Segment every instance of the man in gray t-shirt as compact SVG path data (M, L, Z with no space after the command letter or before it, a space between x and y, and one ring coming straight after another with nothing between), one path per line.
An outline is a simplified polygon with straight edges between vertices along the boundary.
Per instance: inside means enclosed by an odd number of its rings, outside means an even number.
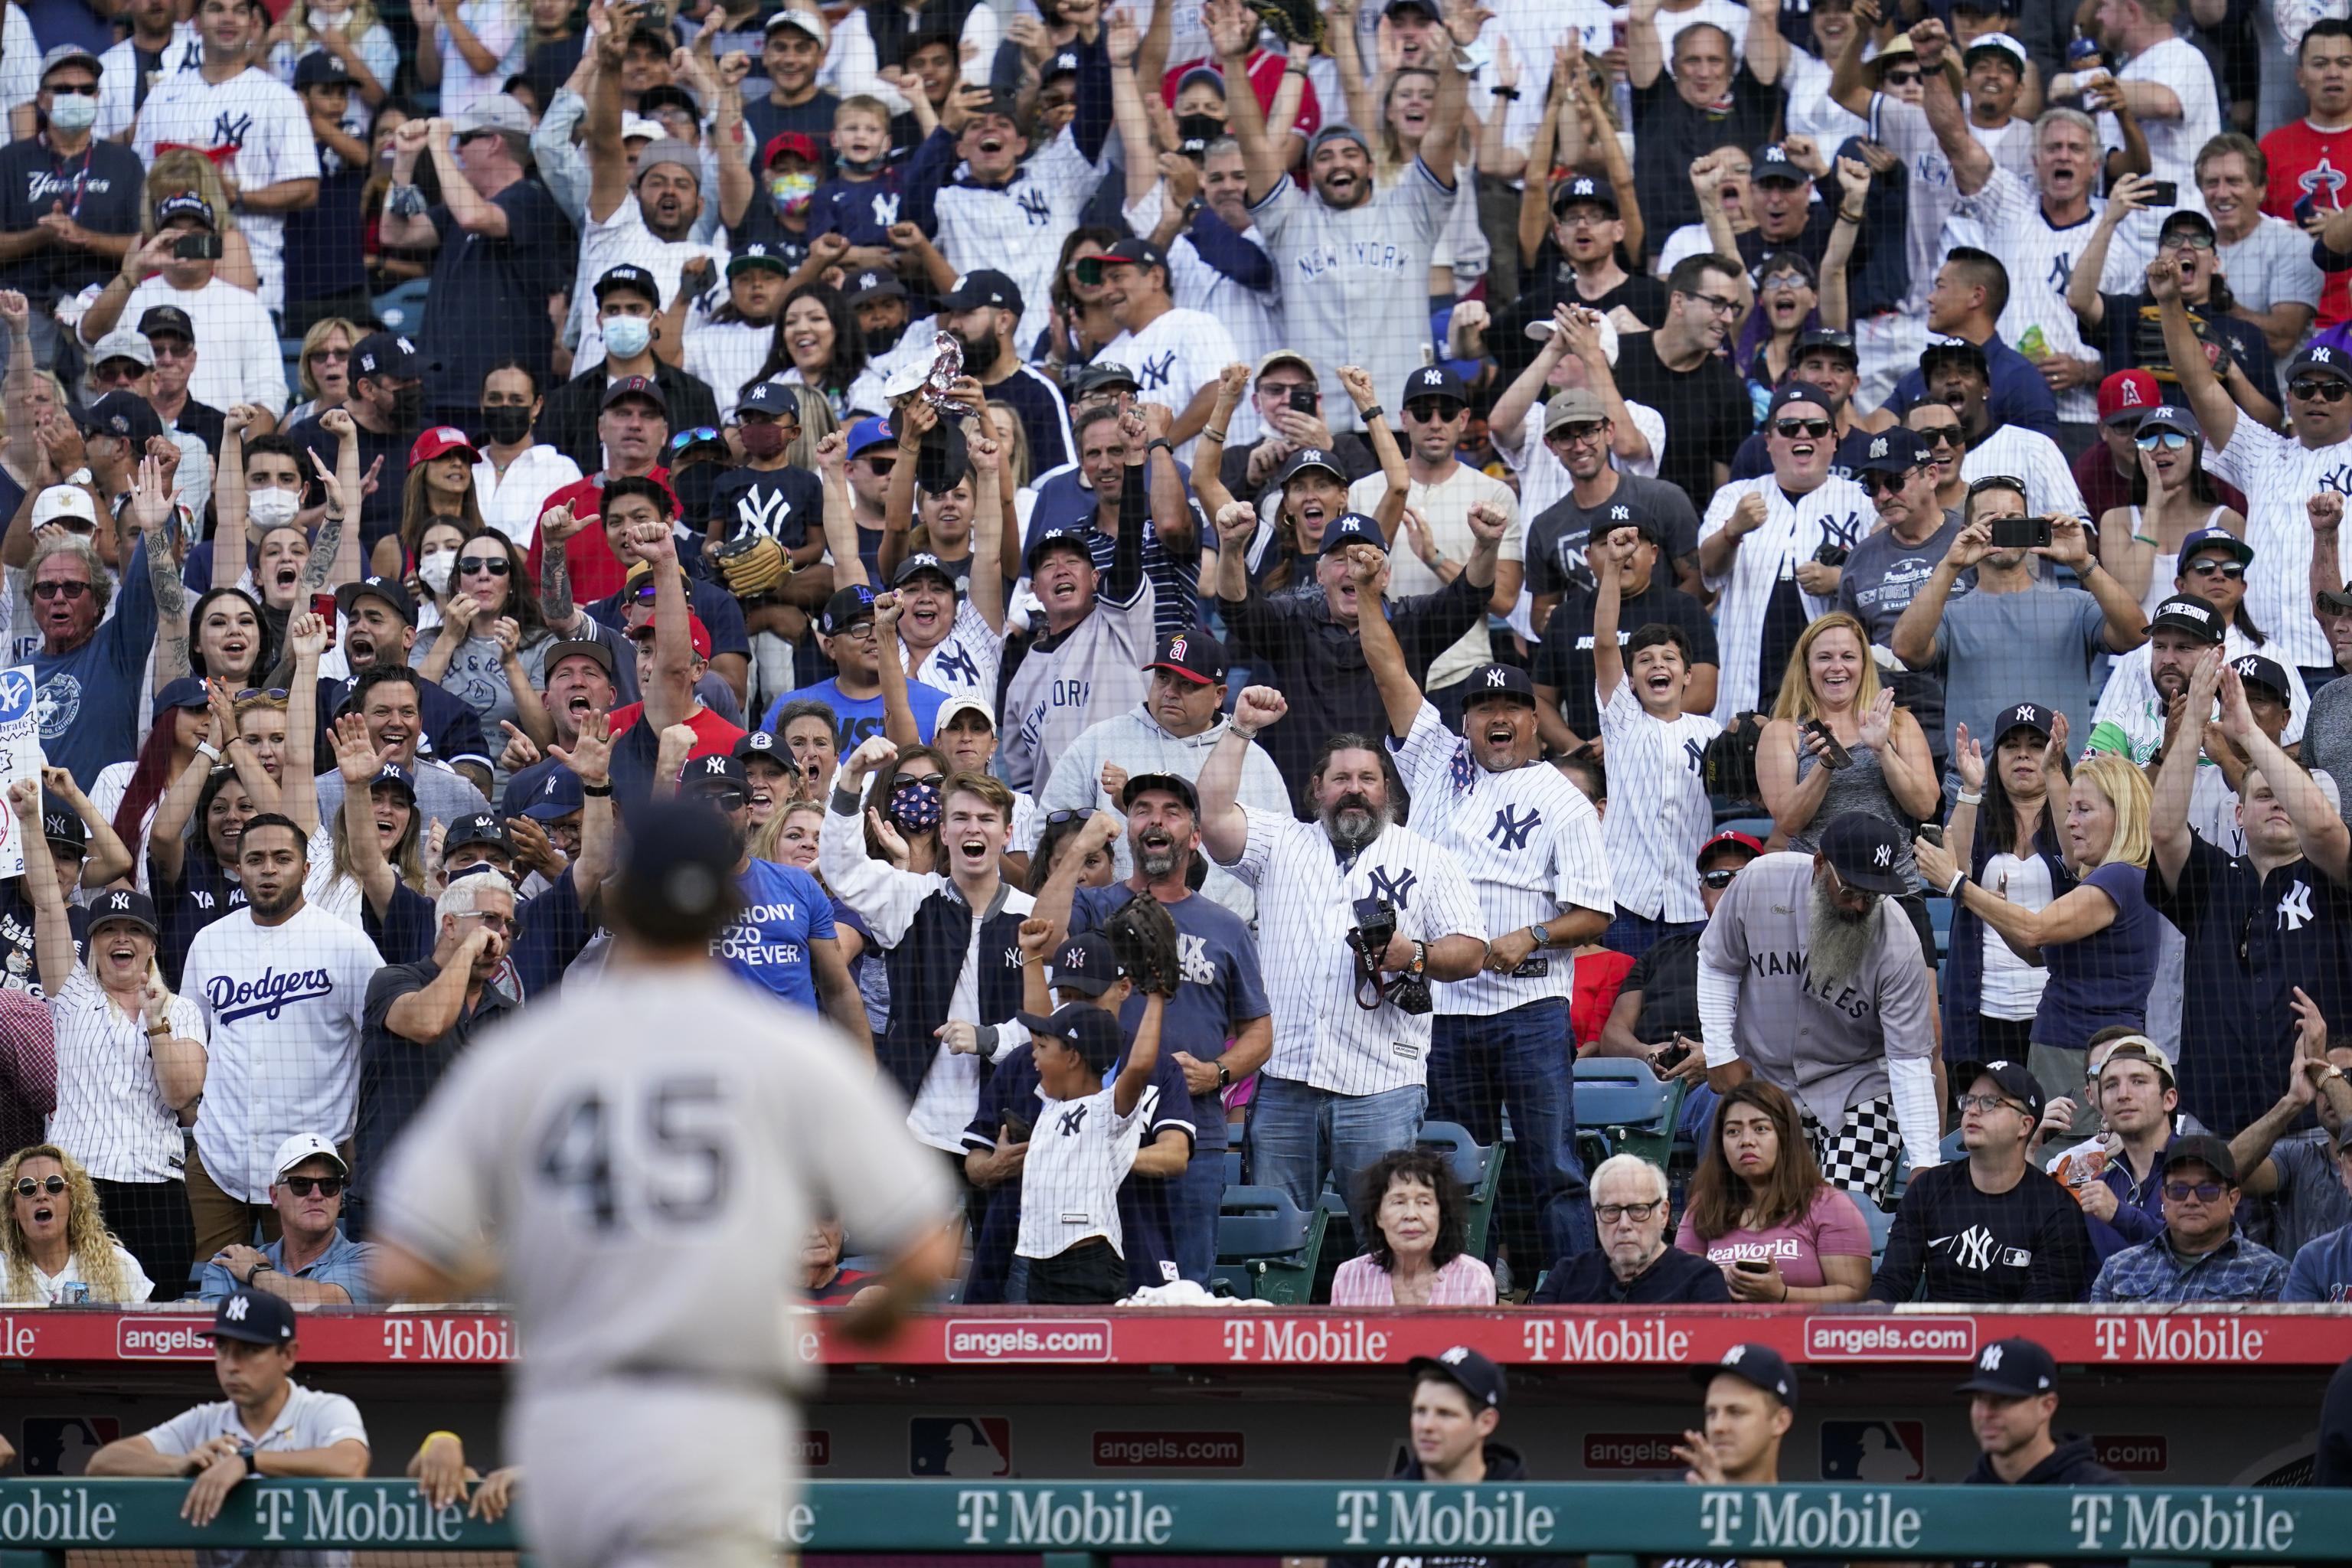
M1927 967L1916 931L1895 900L1906 888L1897 868L1903 847L1891 823L1849 812L1822 828L1820 853L1782 852L1765 856L1744 869L1717 906L1700 941L1696 985L1710 1081L1722 1091L1752 1076L1776 1085L1795 1100L1826 1180L1850 1191L1882 1196L1902 1154L1917 1170L1938 1163L1942 1112L1933 1068L1937 1040Z

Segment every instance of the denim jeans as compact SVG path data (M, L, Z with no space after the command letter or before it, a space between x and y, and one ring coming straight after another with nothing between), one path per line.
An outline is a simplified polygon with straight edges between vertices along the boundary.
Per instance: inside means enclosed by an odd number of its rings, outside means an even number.
M1206 1286L1215 1261L1217 1227L1224 1181L1224 1149L1195 1150L1183 1173L1169 1184L1170 1231L1181 1278Z
M1703 930L1706 921L1678 922L1643 917L1630 911L1621 905L1617 907L1612 922L1601 937L1601 946L1637 960L1652 946L1667 936Z
M1416 1084L1363 1096L1344 1095L1260 1072L1246 1131L1255 1184L1285 1191L1304 1212L1318 1205L1327 1173L1352 1208L1360 1174L1387 1152L1412 1146L1419 1134L1428 1097L1426 1089Z
M1502 1137L1502 1110L1507 1106L1515 1141L1512 1158L1528 1175L1538 1227L1549 1253L1545 1265L1573 1257L1596 1246L1584 1170L1575 1146L1572 1043L1568 1002L1555 997L1487 1016L1438 1016L1429 1066L1430 1116L1460 1123L1480 1144L1492 1145Z

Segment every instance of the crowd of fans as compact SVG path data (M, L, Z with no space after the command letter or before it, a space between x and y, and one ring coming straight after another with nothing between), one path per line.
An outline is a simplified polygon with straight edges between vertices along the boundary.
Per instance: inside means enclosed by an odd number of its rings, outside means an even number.
M2352 756L2352 605L2337 543L2352 468L2352 23L2285 0L1906 0L1156 4L565 0L8 0L0 64L2 665L30 668L41 758L15 761L0 895L0 1098L11 1301L368 1300L368 1184L453 1058L486 1030L602 966L611 872L643 802L683 795L726 816L740 849L725 963L868 1052L969 1198L967 1301L1076 1302L1207 1286L1232 1186L1352 1237L1336 1302L2347 1300L2352 1287L2352 843L2337 784ZM1579 1122L1578 1062L1633 1071L1680 1137L1639 1151ZM1427 1126L1507 1155L1492 1226ZM824 1226L805 1243L812 1295L855 1294L858 1238ZM596 1191L551 1144L547 1176Z

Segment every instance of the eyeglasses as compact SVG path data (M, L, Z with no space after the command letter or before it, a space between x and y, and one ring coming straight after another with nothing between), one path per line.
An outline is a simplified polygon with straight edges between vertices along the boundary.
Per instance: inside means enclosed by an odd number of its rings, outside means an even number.
M2015 1110L2021 1115L2032 1114L2026 1109L1999 1095L1965 1094L1959 1097L1958 1103L1962 1110L1987 1112L2005 1108Z
M1607 421L1563 425L1547 433L1547 439L1563 444L1577 444L1591 440L1602 434L1607 428Z
M59 598L75 599L91 594L91 584L86 582L67 580L35 583L30 591L36 598L45 600Z
M248 688L236 692L234 701L243 702L264 699L273 701L283 702L290 700L290 692L286 689L265 689Z
M509 573L510 563L504 555L491 557L461 558L457 568L462 574L478 573L504 577Z
M2247 569L2243 563L2234 561L2220 561L2208 557L2194 561L2184 569L2186 574L2200 577L2210 577L2218 574L2227 580L2234 582L2244 580Z
M37 1184L33 1178L20 1178L16 1184L17 1195L29 1197L42 1192L53 1196L63 1193L67 1184L63 1176L53 1174Z
M2175 430L2160 429L2140 433L2136 437L2136 444L2140 449L2152 452L2160 449L2177 451L2187 447L2189 439L2185 434Z
M468 911L462 918L475 920L486 929L495 931L511 932L519 928L517 921L510 916L492 912Z
M2215 248L2215 240L2211 236L2192 232L2182 232L2161 237L2158 248L2186 248L2209 251Z
M1956 450L1964 447L1967 439L1962 426L1956 423L1951 425L1935 426L1915 432L1932 447Z
M2352 395L2352 385L2332 377L2300 378L2290 384L2288 390L2293 396L2308 401L2323 401L2331 404L2341 401L2347 395Z
M2190 1183L2185 1182L2167 1182L2162 1190L2166 1198L2176 1203L2187 1202L2192 1195L2201 1203L2210 1204L2218 1201L2226 1190L2224 1183L2217 1182Z
M310 1177L301 1176L287 1176L282 1178L283 1184L296 1196L306 1197L315 1194L330 1197L340 1195L345 1187L345 1178L339 1176Z
M1923 72L1917 69L1887 70L1882 77L1882 85L1895 87L1918 85L1923 79Z
M1775 421L1773 427L1776 434L1786 438L1809 437L1816 440L1828 437L1833 429L1833 421L1827 419L1780 418Z
M1701 293L1691 297L1718 316L1732 316L1737 314L1740 308L1739 301Z
M1816 287L1815 281L1801 273L1791 272L1780 272L1766 278L1759 286L1760 289L1767 291L1792 291L1799 289L1811 289Z
M167 336L150 338L151 348L159 360L174 360L194 358L195 350L193 343L184 340Z
M867 641L875 640L877 635L874 620L869 617L860 619L831 635Z
M1738 868L1718 868L1700 872L1700 879L1703 886L1710 889L1721 890L1729 887L1738 873Z
M1628 1218L1638 1222L1645 1221L1665 1206L1665 1200L1653 1200L1646 1203L1596 1205L1593 1209L1596 1219L1602 1224L1613 1224Z
M1867 470L1860 476L1859 482L1865 494L1874 499L1883 493L1892 494L1900 490L1908 481L1916 469L1906 469L1897 475L1877 470Z

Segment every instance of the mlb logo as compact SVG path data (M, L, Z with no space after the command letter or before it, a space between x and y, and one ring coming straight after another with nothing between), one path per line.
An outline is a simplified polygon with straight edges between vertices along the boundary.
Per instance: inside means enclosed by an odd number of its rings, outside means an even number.
M21 1426L20 1438L23 1474L40 1477L74 1477L85 1474L89 1458L100 1447L120 1437L120 1422L114 1417L70 1415L27 1418Z
M1924 1423L1914 1420L1827 1420L1821 1426L1821 1474L1822 1480L1880 1483L1919 1481L1926 1478Z
M908 1474L919 1478L986 1479L1013 1476L1009 1419L1002 1416L916 1416L909 1420Z

